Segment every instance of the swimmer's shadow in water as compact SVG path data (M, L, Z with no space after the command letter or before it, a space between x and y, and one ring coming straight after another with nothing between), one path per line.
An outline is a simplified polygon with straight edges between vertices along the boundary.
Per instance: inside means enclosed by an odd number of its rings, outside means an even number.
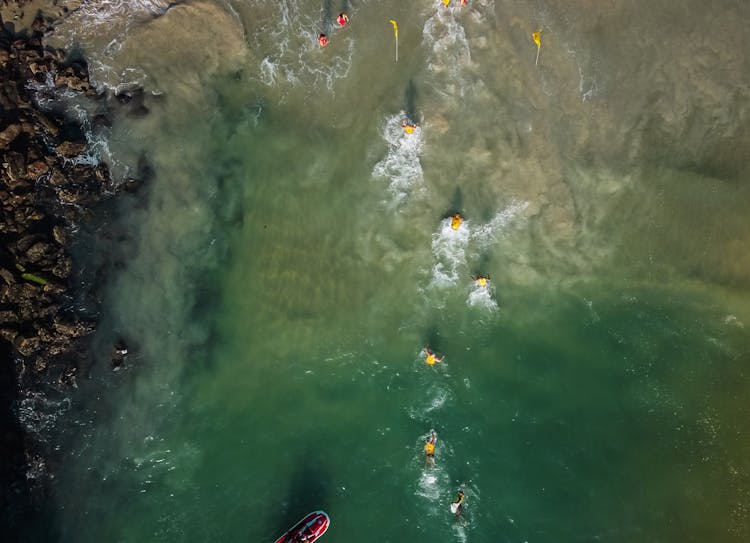
M456 187L451 198L448 209L446 211L443 216L443 220L445 218L451 217L457 213L462 214L463 206L463 195L462 191L460 187Z
M417 91L413 79L410 79L405 90L405 109L406 117L412 122L418 122L417 113L417 108L416 104L417 100Z

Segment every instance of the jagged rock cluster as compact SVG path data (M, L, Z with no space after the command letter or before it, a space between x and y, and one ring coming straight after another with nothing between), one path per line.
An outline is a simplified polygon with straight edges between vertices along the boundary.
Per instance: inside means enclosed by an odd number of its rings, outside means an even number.
M76 310L73 288L71 244L79 228L104 198L116 192L106 166L86 158L87 140L80 121L66 119L63 113L40 107L35 97L65 94L70 98L83 94L94 100L102 99L90 85L85 62L68 58L64 52L44 47L42 40L45 22L40 16L33 23L30 34L14 37L3 27L0 31L0 459L0 520L10 540L23 540L20 534L35 526L34 517L46 503L51 473L48 465L51 453L43 435L36 435L35 420L44 420L44 405L50 400L67 396L66 389L75 385L77 371L87 346L83 339L93 331L96 323L82 317Z
M41 39L41 19L34 25L32 38L16 39L7 35L0 37L0 109L0 166L1 170L0 199L0 341L10 342L24 365L20 377L33 379L34 375L49 372L52 365L74 351L76 340L93 331L93 323L82 322L70 308L69 285L71 262L68 247L71 232L101 196L113 187L105 165L94 166L76 159L86 148L85 136L81 130L64 119L42 111L32 103L32 88L46 85L96 95L89 83L85 65L81 63L66 63L64 52L44 48ZM55 369L57 380L71 380L76 368L66 360L63 367Z

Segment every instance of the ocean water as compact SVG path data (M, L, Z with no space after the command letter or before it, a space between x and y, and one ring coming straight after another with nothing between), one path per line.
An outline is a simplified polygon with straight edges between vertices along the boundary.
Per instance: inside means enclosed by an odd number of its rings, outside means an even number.
M98 335L101 361L81 380L73 408L67 414L69 450L59 470L48 533L58 541L272 541L310 510L325 509L333 521L324 541L550 542L555 541L747 541L750 536L749 358L750 282L748 199L750 68L739 39L750 20L746 2L534 2L471 0L466 7L434 1L283 1L175 2L128 1L87 3L59 23L49 43L81 49L100 88L122 91L138 84L146 90L146 117L122 112L110 127L91 130L92 149L124 180L148 162L154 174L143 195L122 198L115 217L125 261L104 290L105 312ZM113 373L108 362L112 339L125 337L131 349L125 367ZM438 434L435 467L426 467L421 447L432 429ZM465 515L457 521L448 506L460 488L467 492ZM344 8L352 18L347 28L334 28L333 17ZM423 362L426 346L446 358L432 367ZM398 63L393 32L389 19L399 22ZM322 30L332 39L324 50L315 41ZM400 127L406 119L419 125L411 135ZM457 230L449 222L456 211L465 218ZM539 61L531 33L541 30ZM491 277L485 288L474 283L478 274Z

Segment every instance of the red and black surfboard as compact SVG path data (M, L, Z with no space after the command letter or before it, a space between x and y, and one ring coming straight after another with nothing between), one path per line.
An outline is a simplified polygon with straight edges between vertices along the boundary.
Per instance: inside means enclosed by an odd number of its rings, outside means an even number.
M322 511L316 511L308 514L283 535L277 539L275 543L312 543L322 536L329 527L330 519L328 515Z

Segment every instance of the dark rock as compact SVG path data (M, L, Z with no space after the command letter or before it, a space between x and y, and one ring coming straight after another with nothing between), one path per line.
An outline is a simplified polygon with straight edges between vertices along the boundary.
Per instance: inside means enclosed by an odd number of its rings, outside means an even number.
M85 324L80 322L76 322L72 324L67 324L55 321L53 324L54 329L61 334L70 338L78 338L87 335L93 331L94 327L92 324Z
M40 234L29 234L21 237L15 244L16 250L21 253L26 253L33 244L41 239Z
M6 186L11 189L14 189L25 182L26 167L25 160L22 154L13 151L6 154L5 159L2 164L4 170L7 175Z
M0 268L0 277L4 280L7 285L11 285L15 283L15 278L13 274L13 273L6 269L2 268Z
M70 351L72 343L69 341L62 341L58 340L58 341L48 347L47 352L50 357L55 357L66 353Z
M92 121L92 126L97 128L106 127L108 128L112 126L112 121L109 115L100 113L93 116Z
M47 183L53 186L61 186L67 183L68 181L67 177L63 173L60 168L56 163L51 166L49 178L48 176Z
M67 244L68 238L67 232L65 228L59 225L54 225L52 232L54 240L61 245L64 246Z
M43 356L38 356L33 359L33 370L37 375L41 375L45 373L49 364L50 360L48 357L41 355Z
M17 336L14 342L14 345L17 351L24 356L29 356L35 353L40 347L41 341L39 337L31 337L29 338L21 336Z
M141 185L141 184L137 179L129 178L122 183L122 189L129 193L133 193L137 192Z
M62 294L66 292L66 288L62 285L49 281L43 287L43 291L50 294L57 295Z
M86 145L82 143L78 143L70 141L65 141L55 148L55 149L59 154L67 158L72 158L77 156L81 154L86 149Z
M91 88L87 81L72 73L65 73L67 74L57 75L55 79L55 86L58 87L65 86L73 90L81 92L88 92Z
M18 315L14 311L8 310L0 310L0 324L6 325L10 323L18 323Z
M38 16L32 25L32 34L20 38L9 36L7 24L0 31L0 238L3 242L0 246L0 361L11 360L11 364L0 364L0 401L6 388L39 398L39 410L45 409L45 397L75 386L81 353L86 349L85 338L91 334L95 324L82 317L73 284L73 268L70 256L70 239L104 198L130 186L114 187L105 165L91 166L70 161L86 151L87 137L80 119L68 119L58 112L42 111L35 99L43 97L45 103L55 99L55 91L46 85L52 73L56 87L89 95L94 92L88 79L86 63L78 52L70 55L44 46L41 35L50 28L50 22ZM0 469L18 474L19 488L28 490L34 484L44 493L50 480L49 446L42 453L36 436L24 432L23 426L16 419L18 438L13 454L6 454L4 441L0 438ZM129 116L147 114L143 91L133 90L117 97ZM102 100L96 105L100 110L86 128L102 129L112 124L105 106L115 103ZM113 355L113 367L122 367L128 350L123 344L117 346ZM138 179L146 181L154 171L145 159L139 165ZM87 292L85 296L95 304L100 298ZM42 83L44 90L34 91L34 82ZM0 525L4 518L0 500ZM0 425L0 437L7 435ZM97 308L86 308L96 314Z
M149 109L145 104L146 93L141 88L125 91L115 96L119 103L128 106L127 110L127 114L132 117L141 117L145 116L149 113Z
M10 343L14 343L15 340L18 335L18 330L13 328L9 328L4 326L0 328L0 338L1 338Z
M54 138L59 134L60 130L60 126L43 114L39 113L37 118L40 123L46 130L48 135Z
M47 243L42 241L35 243L26 251L25 256L28 261L34 264L37 264L49 258L54 253L54 249Z
M44 161L38 160L27 165L27 178L31 180L35 180L49 171L49 166Z
M20 97L17 89L17 85L15 81L6 80L2 86L2 90L4 95L7 99L9 103L19 106L28 106L28 103Z
M118 340L113 346L112 350L112 354L111 361L113 371L119 371L125 363L129 350L124 340Z
M20 125L16 124L12 124L0 132L0 149L4 149L8 147L9 144L15 140L22 130Z
M137 90L127 90L119 93L114 96L120 104L126 104L130 103L133 99L137 99L143 96L143 92L141 89L140 92L136 89Z
M65 256L59 260L55 266L51 270L54 275L59 278L65 278L69 277L71 272L72 266L71 260Z
M88 195L87 191L81 187L71 187L69 188L64 188L59 190L57 194L59 199L62 203L69 204L78 204L83 203L86 199Z

